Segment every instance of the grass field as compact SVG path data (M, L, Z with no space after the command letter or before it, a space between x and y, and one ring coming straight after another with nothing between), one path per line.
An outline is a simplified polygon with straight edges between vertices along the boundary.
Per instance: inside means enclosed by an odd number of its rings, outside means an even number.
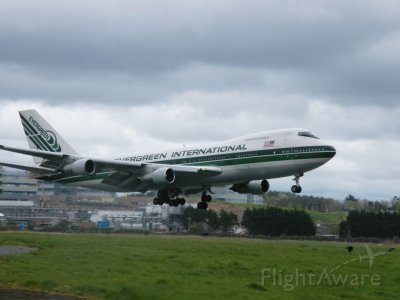
M39 248L34 253L0 256L0 286L17 287L51 291L67 294L80 295L95 299L298 299L398 299L400 291L400 248L392 252L387 252L389 245L369 245L374 253L382 252L380 256L376 256L371 269L368 260L359 261L358 254L366 255L365 244L353 244L355 250L351 255L344 250L345 244L333 242L289 241L276 241L234 238L140 235L108 235L56 234L0 232L0 245L21 245Z
M319 221L330 224L338 224L347 218L348 212L322 212L311 210L305 210L311 217L314 222ZM242 208L243 211L248 208L264 208L268 206L264 204L235 203L228 203L224 201L220 200L213 200L212 204L217 204L222 205L227 207L221 207L229 212L232 207L236 207ZM284 207L281 208L285 209Z
M342 221L346 220L348 213L346 212L323 212L311 211L307 211L307 212L311 217L314 222L319 221L329 224L338 224Z

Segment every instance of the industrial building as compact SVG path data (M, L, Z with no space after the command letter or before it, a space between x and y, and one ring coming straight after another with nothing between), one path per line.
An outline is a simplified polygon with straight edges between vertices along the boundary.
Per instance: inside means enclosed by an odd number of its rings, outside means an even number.
M8 201L10 205L13 203L9 201L31 201L36 202L39 200L37 184L37 181L26 176L25 172L18 171L6 169L0 166L0 201Z
M0 210L1 216L0 225L4 225L6 221L19 224L24 223L29 228L37 228L53 225L62 220L66 221L71 224L86 222L103 229L108 228L118 230L140 230L164 232L183 232L182 215L184 210L188 205L175 207L167 205L153 205L151 201L145 197L126 198L122 197L118 198L111 193L50 182L39 181L29 178L25 172L7 169L0 167ZM249 199L247 195L241 195L235 194L233 198L227 189L215 188L215 197L221 199L229 199L233 202L244 202L257 203L261 197L256 196ZM124 205L119 206L114 202L115 198L120 202L130 203L129 209L123 209ZM81 202L87 205L80 206Z
M164 232L180 232L184 230L181 218L183 211L188 205L184 206L173 207L166 205L161 206L150 203L146 205L146 206L134 211L126 211L106 210L92 211L90 220L95 223L96 223L97 227L104 228L142 230Z
M52 225L62 220L75 224L81 222L91 222L101 228L107 228L131 230L170 231L181 232L183 229L180 219L184 208L180 207L161 206L144 203L133 210L102 210L94 208L100 203L112 203L115 195L106 192L49 182L39 181L29 178L24 171L12 170L0 167L0 225L4 225L6 221L19 224L23 223L32 228ZM82 209L72 208L69 204L82 202L93 203L94 209ZM62 199L64 206L54 205Z
M89 220L88 210L80 209L71 209L63 207L61 208L56 205L50 205L48 200L55 201L55 199L65 200L78 198L83 199L98 197L97 198L103 197L108 201L112 198L112 194L99 191L63 185L56 183L39 181L28 177L26 172L0 167L0 212L2 216L1 224L4 225L5 221L17 223L23 223L34 226L40 226L44 224L52 224L62 220L73 222L85 220Z
M63 185L58 183L41 181L29 178L25 172L11 169L7 169L0 166L0 201L28 201L33 201L35 206L44 206L45 198L58 197L64 199L70 197L88 198L99 197L105 198L109 201L112 197L111 193L73 186ZM14 205L19 205L17 202Z

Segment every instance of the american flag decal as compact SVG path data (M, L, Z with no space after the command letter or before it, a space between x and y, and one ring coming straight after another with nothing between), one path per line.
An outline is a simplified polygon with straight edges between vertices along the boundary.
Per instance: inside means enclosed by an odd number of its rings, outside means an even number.
M271 141L265 141L264 144L264 148L270 147L274 147L275 141L273 140Z

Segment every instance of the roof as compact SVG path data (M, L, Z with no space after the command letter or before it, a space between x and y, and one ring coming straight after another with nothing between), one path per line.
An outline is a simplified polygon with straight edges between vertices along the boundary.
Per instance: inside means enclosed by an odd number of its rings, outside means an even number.
M33 201L15 201L1 200L0 203L0 207L33 207L34 205Z

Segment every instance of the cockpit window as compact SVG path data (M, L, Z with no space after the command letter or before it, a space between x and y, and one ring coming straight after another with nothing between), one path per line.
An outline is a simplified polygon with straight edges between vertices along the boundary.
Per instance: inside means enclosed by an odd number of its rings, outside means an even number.
M312 138L319 139L319 138L311 133L306 131L301 131L303 132L299 132L298 135L301 136Z

